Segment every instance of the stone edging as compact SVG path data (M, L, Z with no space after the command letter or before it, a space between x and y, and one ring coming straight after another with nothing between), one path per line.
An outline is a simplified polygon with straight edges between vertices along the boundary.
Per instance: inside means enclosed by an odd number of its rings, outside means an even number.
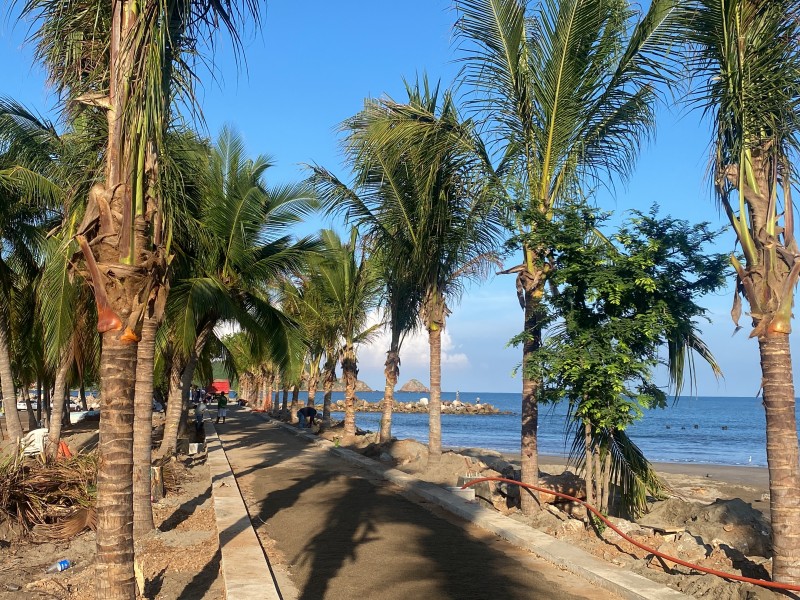
M226 600L281 600L282 596L278 590L272 572L253 527L243 499L224 450L212 423L206 420L205 425L207 460L211 476L212 492L217 529L221 554L221 571L224 583Z
M334 443L259 413L255 413L293 433L327 449L352 464L357 465L397 485L407 492L434 503L448 511L482 528L499 536L515 546L528 550L543 559L579 576L594 585L609 591L626 600L693 600L691 597L637 574L611 565L585 551L482 506L465 500L440 486L420 480L397 469L391 468L346 448L337 447Z

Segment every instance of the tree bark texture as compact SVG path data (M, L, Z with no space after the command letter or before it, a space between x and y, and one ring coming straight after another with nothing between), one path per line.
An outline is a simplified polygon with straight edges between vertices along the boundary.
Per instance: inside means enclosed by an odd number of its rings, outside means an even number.
M788 582L800 582L800 470L795 411L795 400L789 339L789 335L777 334L759 337L759 345L763 378L763 403L766 415L766 446L770 485L770 504L772 527L773 559L772 577L775 581Z
M23 430L17 406L16 390L12 372L10 339L6 319L0 314L0 386L2 386L3 404L6 427L9 439L19 443L23 435Z
M323 387L324 396L323 399L323 414L322 421L324 426L330 426L331 422L332 388L336 380L335 365L335 359L327 358L324 372Z
M133 404L137 349L136 344L121 340L119 331L111 331L103 334L103 350L101 360L101 417L99 429L99 457L97 489L97 556L95 566L97 575L96 594L99 599L135 599L135 584L133 566L133 510L132 503L133 459Z
M585 450L584 463L585 471L584 475L587 504L594 505L594 499L593 488L594 484L593 471L593 448L591 432L591 426L588 420L584 420L584 438Z
M429 461L434 462L441 460L442 450L441 411L441 327L436 326L429 329L430 369L430 394L428 410L429 414Z
M345 406L344 435L347 440L354 440L356 433L355 410L355 388L358 374L356 354L352 344L346 344L342 354L341 364L343 377L345 385Z
M142 327L141 339L138 345L134 410L134 433L133 450L134 470L133 475L134 533L137 538L155 529L152 507L151 489L153 381L156 336L159 326L158 318L151 316L145 316Z
M393 339L385 364L385 385L380 433L380 440L382 444L391 441L391 429L393 412L394 396L394 392L399 376L400 359L398 346Z
M61 360L57 370L54 387L54 393L52 398L51 419L49 427L48 441L46 451L47 456L51 459L55 459L57 456L59 443L61 436L61 427L65 404L65 398L67 394L66 385L66 377L72 362L72 348L70 343L62 352ZM70 410L66 410L67 418Z
M292 388L292 398L290 410L290 422L294 423L298 422L297 413L300 407L299 398L299 387L296 383Z
M177 443L179 426L182 408L181 395L181 375L186 364L186 359L174 354L170 370L169 387L165 420L164 432L158 454L163 457L174 454Z
M307 406L312 407L315 405L315 399L319 381L319 367L317 364L316 367L312 364L309 375L308 386Z
M534 353L541 345L540 303L543 291L542 287L535 284L522 272L519 277L522 281L522 287L524 291L524 307L525 315L524 326L525 338L523 342L522 373L521 446L521 482L538 486L539 477L538 456L538 393L541 383L526 374L526 366L530 361ZM538 492L522 489L521 494L521 509L524 514L530 515L539 509Z
M288 387L284 387L283 392L280 417L282 420L286 420L288 416L288 401L289 391Z

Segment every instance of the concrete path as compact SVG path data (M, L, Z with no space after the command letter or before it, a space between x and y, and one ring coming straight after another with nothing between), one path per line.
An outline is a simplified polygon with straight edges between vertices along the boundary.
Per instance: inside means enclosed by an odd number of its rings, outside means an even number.
M273 571L287 570L293 584L280 586L283 600L339 599L343 600L424 599L554 599L565 600L608 599L616 596L552 565L431 504L424 507L403 497L398 487L365 470L349 464L329 451L253 414L231 410L226 424L216 427L260 538L269 549Z

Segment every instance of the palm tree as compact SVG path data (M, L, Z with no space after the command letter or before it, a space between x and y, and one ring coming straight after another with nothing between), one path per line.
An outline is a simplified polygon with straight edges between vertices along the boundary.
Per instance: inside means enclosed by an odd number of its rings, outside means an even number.
M76 238L91 276L98 310L98 330L104 335L101 377L103 412L100 428L100 448L105 458L98 473L97 595L101 598L131 598L135 595L132 534L132 422L137 349L143 316L150 298L159 295L166 273L170 218L159 192L163 138L172 119L171 103L182 94L191 102L195 71L187 56L198 54L200 40L208 40L222 26L230 32L238 49L238 20L252 18L257 24L261 7L258 1L196 3L122 0L112 3L93 2L55 3L45 0L25 0L21 16L31 18L38 28L31 34L37 45L37 57L42 60L70 112L86 111L93 117L107 122L104 176L93 188Z
M368 341L380 325L367 326L367 319L370 313L378 305L380 286L380 281L374 268L363 249L359 249L357 231L353 227L347 242L343 242L333 230L323 230L320 235L324 249L322 257L311 261L313 266L311 277L319 279L318 288L327 305L341 341L339 356L345 387L345 407L344 438L351 441L356 435L355 416L355 387L358 373L356 344ZM326 351L329 365L333 355L328 347ZM325 380L327 386L332 369L326 369L328 374Z
M695 82L688 99L710 116L713 124L712 167L716 196L729 219L744 257L743 265L735 256L731 258L737 274L733 315L737 325L741 312L740 293L749 302L753 328L749 336L757 338L761 358L763 402L765 409L773 539L773 580L800 584L800 507L796 501L800 483L800 465L795 417L795 400L789 338L795 289L800 273L797 244L794 235L792 187L797 181L795 166L800 146L798 112L800 108L800 24L797 19L800 5L796 0L779 0L774 2L693 0L680 4L681 21L675 39L688 43L688 52L681 55L688 75Z
M648 55L663 43L662 23L672 15L672 0L654 0L643 17L627 3L601 0L545 0L535 11L527 12L528 3L521 0L458 0L460 17L456 25L465 64L462 78L472 92L468 105L480 116L484 130L496 144L497 176L505 184L509 205L508 225L512 235L523 236L532 228L534 214L547 215L563 198L580 198L580 185L588 178L599 179L606 175L625 175L631 171L639 145L652 129L654 90L650 83L658 68ZM545 316L542 302L546 289L548 248L532 247L521 240L522 263L504 272L517 274L517 289L524 315L522 341L524 366L541 344L542 323ZM534 483L538 480L537 430L539 382L523 374L521 446L523 482ZM523 495L523 512L530 513L539 507L534 498Z
M400 293L410 293L410 308L418 301L422 321L428 332L430 350L429 457L436 462L441 454L441 336L451 304L458 296L466 279L483 279L496 262L493 252L499 245L501 232L483 158L483 148L469 121L461 122L450 91L440 96L438 86L431 90L426 78L421 84L407 85L408 103L401 105L388 99L367 103L364 111L349 122L352 132L348 146L356 164L380 166L378 175L390 181L386 192L367 197L369 211L353 200L347 204L352 213L366 220L372 213L377 214L384 231L383 237L392 236L396 241L383 248L396 263L390 284ZM398 333L413 326L412 314L393 316L401 322Z
M248 160L240 135L224 128L211 152L204 180L197 232L198 248L176 271L166 309L173 345L172 373L164 436L160 450L162 456L176 451L180 417L186 407L195 368L207 342L216 340L215 327L224 322L236 322L251 338L252 343L262 343L275 363L283 363L289 355L290 331L296 327L275 307L268 288L301 270L307 254L317 247L311 238L292 239L289 229L316 208L305 185L287 185L267 188L262 178L272 163L266 155Z

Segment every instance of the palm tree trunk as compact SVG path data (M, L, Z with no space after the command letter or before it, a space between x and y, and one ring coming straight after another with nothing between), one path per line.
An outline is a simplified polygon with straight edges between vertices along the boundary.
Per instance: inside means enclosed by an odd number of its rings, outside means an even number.
M11 367L10 346L6 319L0 315L0 385L2 389L6 428L9 439L17 443L21 440L23 433L21 422L17 408L17 402L16 391Z
M355 351L352 345L349 344L345 346L342 356L341 366L345 387L345 408L344 431L344 437L349 440L354 439L356 434L355 409L355 388L358 372Z
M393 339L385 364L385 387L383 403L383 410L381 419L380 442L385 443L391 441L391 429L393 412L394 392L399 376L399 368L400 364L399 349Z
M177 354L173 356L170 370L169 387L165 420L164 432L161 444L158 451L159 456L164 456L173 455L177 446L178 432L179 425L183 408L181 398L181 376L184 370L187 360Z
M164 435L159 452L160 456L176 454L181 425L190 403L190 389L197 363L207 340L213 329L214 323L207 323L196 336L194 348L186 361L178 360L178 366L182 368L178 373L171 371L170 388Z
M134 411L134 431L133 452L134 462L133 483L134 535L138 537L155 529L152 507L151 476L152 454L152 429L153 379L156 336L159 326L159 319L154 316L145 315L140 342L138 346Z
M306 406L315 407L315 398L318 385L319 381L319 369L317 364L317 368L311 368L309 377L308 386L308 394Z
M288 386L283 386L283 394L280 415L281 420L287 420L287 418L290 418L288 414L288 399L289 391Z
M50 459L56 459L61 435L61 427L65 404L66 388L66 377L72 362L72 345L70 342L62 352L61 360L56 374L53 398L52 397L51 419L49 425L48 444L45 452ZM67 410L67 416L70 410Z
M440 462L442 453L441 410L441 327L435 324L429 328L430 366L430 394L428 410L429 414L429 462Z
M326 359L325 373L323 383L324 398L323 403L323 416L322 421L324 426L329 427L331 423L331 415L332 393L333 386L336 380L335 365L335 360Z
M37 402L37 420L39 423L43 423L42 418L43 410L42 391L41 378L37 378L36 398Z
M120 339L120 331L110 331L103 334L103 348L101 360L101 417L99 429L99 451L102 458L98 470L97 491L97 529L96 582L97 598L105 600L135 598L135 582L133 568L133 508L132 503L133 459L133 405L136 368L137 345Z
M296 414L300 407L299 400L299 387L296 383L292 388L292 400L290 410L290 422L295 423L298 421Z
M82 409L85 411L88 411L87 398L86 400L85 383L83 377L81 377L80 384L79 392Z
M585 471L584 476L586 495L586 500L588 504L593 505L594 501L593 486L594 482L593 475L593 448L591 436L591 426L588 420L584 418L584 437L585 453L584 461Z
M773 559L772 574L773 580L788 583L800 582L800 498L797 493L800 488L800 471L795 411L795 402L789 336L781 333L759 337L759 344L763 382L763 403L766 413L766 444L770 486L770 505L772 526Z
M539 476L538 459L538 393L541 383L527 375L525 367L530 361L534 353L541 345L540 301L543 291L542 287L533 285L529 277L520 272L519 279L524 290L525 306L525 315L524 328L525 338L523 342L522 373L521 446L521 481L531 485L538 485ZM521 494L521 509L524 514L530 515L539 509L539 493L531 490L523 490Z

